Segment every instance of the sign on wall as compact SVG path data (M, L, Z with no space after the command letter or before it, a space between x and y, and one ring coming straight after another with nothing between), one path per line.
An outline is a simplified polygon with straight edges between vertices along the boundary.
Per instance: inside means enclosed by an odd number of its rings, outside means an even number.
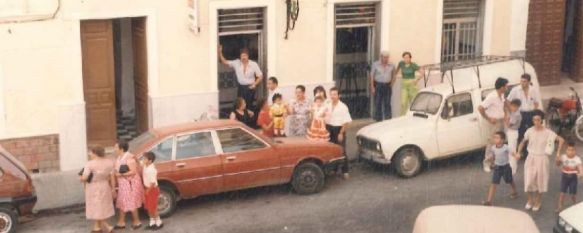
M199 6L199 0L188 0L188 5L189 11L188 16L189 24L189 28L194 34L198 34L200 33L198 8Z

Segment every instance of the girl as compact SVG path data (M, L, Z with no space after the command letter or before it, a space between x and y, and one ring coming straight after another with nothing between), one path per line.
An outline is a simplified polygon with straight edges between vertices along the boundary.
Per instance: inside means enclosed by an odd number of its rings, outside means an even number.
M324 104L324 100L322 96L317 96L315 100L314 106L312 109L312 115L313 121L312 119L311 127L308 129L307 138L312 140L325 141L329 141L330 137L330 133L326 130L326 126L324 121L328 114L328 108Z
M281 94L276 93L273 97L273 104L270 109L270 114L273 120L274 134L274 136L284 136L284 132L285 120L287 113L286 107L284 105L282 101L282 97Z

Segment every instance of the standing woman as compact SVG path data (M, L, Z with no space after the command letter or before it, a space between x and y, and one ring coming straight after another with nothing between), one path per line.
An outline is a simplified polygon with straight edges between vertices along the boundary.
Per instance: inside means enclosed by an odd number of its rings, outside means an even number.
M305 94L305 86L301 85L298 85L295 90L295 94L296 98L290 102L288 106L288 110L290 118L289 123L289 128L287 136L298 136L302 137L306 135L310 122L311 102L306 99Z
M528 197L528 201L525 206L525 209L535 211L535 212L540 210L542 203L542 194L548 191L549 168L549 160L548 155L552 155L555 142L559 142L557 152L557 156L559 156L564 142L563 138L557 135L551 130L543 126L544 114L541 110L534 110L533 117L533 122L534 126L529 129L525 132L524 139L520 144L518 148L518 155L522 157L522 151L527 142L527 148L528 154L524 166L524 178L525 192L527 192Z
M397 72L401 72L402 81L401 86L401 115L404 115L407 111L411 103L416 95L418 91L417 84L421 77L422 76L416 77L416 72L424 73L422 68L415 63L411 61L412 57L411 52L404 52L402 55L403 60L399 63L397 68Z
M247 109L247 105L245 100L243 98L239 97L238 97L235 103L235 107L233 111L231 112L230 117L231 120L235 120L239 121L252 128L256 128L256 123L254 119L254 112Z
M126 226L125 218L127 212L131 212L132 218L132 229L139 229L142 225L139 218L138 209L142 206L144 199L144 190L138 167L139 166L136 157L128 152L129 146L127 142L121 139L115 146L114 149L117 156L115 166L118 188L118 193L116 202L116 206L119 210L119 218L115 228L118 229L124 229Z
M115 178L113 169L114 165L112 160L105 158L104 148L100 147L90 149L89 153L91 160L85 166L80 180L85 183L85 191L86 219L95 220L91 233L103 232L101 227L105 227L106 232L113 232L114 227L113 227L106 221L115 214L113 203L113 199L116 194L114 189L115 185Z

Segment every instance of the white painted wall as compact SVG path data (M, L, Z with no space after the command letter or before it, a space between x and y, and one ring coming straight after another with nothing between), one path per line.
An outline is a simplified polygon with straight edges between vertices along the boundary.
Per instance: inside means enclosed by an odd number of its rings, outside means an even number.
M512 3L511 21L510 40L510 51L526 51L526 39L528 19L529 6L530 0L513 0Z

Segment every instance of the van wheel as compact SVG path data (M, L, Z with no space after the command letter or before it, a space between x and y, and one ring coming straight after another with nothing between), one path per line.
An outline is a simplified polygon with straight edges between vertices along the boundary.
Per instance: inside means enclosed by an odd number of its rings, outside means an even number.
M16 212L9 208L4 207L0 207L0 233L13 233L15 232L17 227L18 227L18 216Z
M410 147L406 147L408 148L401 149L396 155L393 161L393 165L398 175L404 178L410 178L415 176L421 171L422 161L421 162L422 155L420 151L416 148Z
M160 186L160 194L158 200L158 204L157 209L160 216L165 218L171 216L175 211L177 203L177 195L173 188L168 186Z
M317 193L321 191L324 185L325 179L324 173L320 167L316 164L312 162L306 162L298 165L295 170L293 175L291 184L294 190L299 194L303 195Z

